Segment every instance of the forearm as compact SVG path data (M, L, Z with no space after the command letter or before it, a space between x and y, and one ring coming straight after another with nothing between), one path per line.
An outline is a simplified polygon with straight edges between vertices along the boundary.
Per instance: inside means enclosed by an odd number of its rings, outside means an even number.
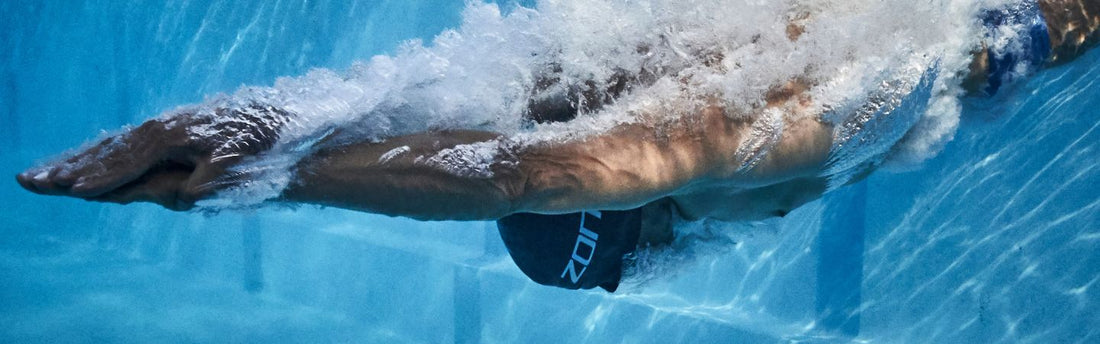
M297 179L283 194L283 201L324 205L382 214L428 220L475 220L496 219L515 212L563 213L589 209L630 209L671 193L706 172L704 149L693 134L679 130L668 136L647 125L634 124L620 126L606 133L583 139L511 147L495 133L468 131L431 132L395 138L379 143L362 143L323 150L305 160L298 166ZM476 157L469 154L467 145L486 145L482 148L496 151L488 155Z
M511 181L503 172L493 178L459 174L427 160L457 146L493 140L499 135L493 133L473 131L440 131L397 137L378 143L366 142L322 149L299 163L296 169L296 180L284 191L281 200L291 202L315 204L396 216L403 216L424 220L478 220L500 217L510 212L513 192L501 181Z

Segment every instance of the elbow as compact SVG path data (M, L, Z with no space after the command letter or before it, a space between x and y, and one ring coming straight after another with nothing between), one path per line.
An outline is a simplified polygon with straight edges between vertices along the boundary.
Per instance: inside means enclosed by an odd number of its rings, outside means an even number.
M521 212L529 208L527 187L528 181L527 174L515 165L510 166L494 168L493 178L489 180L492 184L492 188L498 195L496 203L498 204L487 218L497 219L514 213Z

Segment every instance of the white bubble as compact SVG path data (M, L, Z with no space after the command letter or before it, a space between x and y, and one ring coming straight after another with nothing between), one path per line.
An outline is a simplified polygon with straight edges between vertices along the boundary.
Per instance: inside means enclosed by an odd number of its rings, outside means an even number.
M265 182L228 191L222 196L254 203L277 196L292 178L290 168L308 152L311 145L340 127L340 140L379 140L434 129L475 129L503 133L510 147L586 137L623 123L668 119L688 115L705 101L716 99L739 116L764 116L764 96L767 91L795 79L808 81L812 112L832 117L824 119L838 124L868 113L860 109L885 91L882 85L904 81L908 86L935 65L939 65L924 112L889 124L891 133L869 141L874 144L846 159L888 159L895 163L917 163L935 153L951 136L958 122L958 73L967 66L971 50L981 42L976 16L980 2L972 0L892 1L866 0L746 1L706 0L544 0L531 10L522 8L503 15L495 4L467 3L460 27L440 33L432 42L408 41L393 56L376 56L340 72L318 68L303 76L280 78L272 87L243 87L232 95L212 98L206 108L259 103L290 111L274 148L237 169ZM600 88L618 73L637 74L644 71L653 78L627 91L615 102L570 122L534 125L523 119L537 81L549 75L564 84L583 85L590 81ZM459 146L426 160L445 163L456 173L485 176L495 158L484 147L502 148L500 144ZM781 125L762 125L752 152L746 151L745 161L748 167L765 151ZM801 34L793 41L790 26L802 25ZM859 166L863 161L845 161L837 166ZM549 92L569 92L566 86Z

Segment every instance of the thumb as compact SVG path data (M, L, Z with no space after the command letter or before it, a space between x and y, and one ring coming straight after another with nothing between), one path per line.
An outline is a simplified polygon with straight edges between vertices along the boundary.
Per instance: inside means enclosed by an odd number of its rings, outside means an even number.
M231 168L239 163L243 158L239 156L233 157L224 157L217 160L205 159L197 163L194 171L183 184L179 197L182 202L193 204L200 200L211 198L218 192L246 182L249 178L246 173L232 171Z

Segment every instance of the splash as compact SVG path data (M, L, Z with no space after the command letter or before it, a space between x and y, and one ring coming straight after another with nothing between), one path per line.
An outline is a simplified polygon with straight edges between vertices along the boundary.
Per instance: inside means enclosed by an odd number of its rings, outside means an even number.
M240 164L236 171L252 176L253 182L224 191L222 197L233 202L213 202L206 205L255 204L274 197L292 180L292 167L324 138L326 142L377 141L432 129L476 129L503 133L501 142L462 146L420 159L460 174L485 177L502 150L543 143L567 141L598 134L623 123L671 120L716 100L736 116L773 119L761 122L743 155L744 168L751 168L783 131L782 119L808 115L768 111L764 96L769 90L795 79L809 83L810 113L838 127L830 173L839 175L865 164L914 164L933 155L953 134L958 121L959 80L982 36L976 15L984 4L972 0L896 1L860 0L749 1L697 0L544 0L531 9L521 7L505 14L494 4L467 2L460 27L440 33L432 42L408 41L392 56L377 56L339 72L319 68L299 77L280 78L272 87L244 87L232 95L216 97L199 107L209 115L219 108L264 104L286 111L285 118L272 118L260 125L279 126L278 138L271 149ZM533 99L573 99L581 113L570 122L538 124L525 117ZM625 74L633 83L625 91L610 93ZM575 85L586 85L595 91L593 96L577 97ZM888 116L905 100L913 114ZM920 86L927 90L921 97L904 98ZM208 135L209 126L194 130L195 136ZM592 99L613 100L603 104L585 104ZM548 79L557 82L549 87L541 84Z

